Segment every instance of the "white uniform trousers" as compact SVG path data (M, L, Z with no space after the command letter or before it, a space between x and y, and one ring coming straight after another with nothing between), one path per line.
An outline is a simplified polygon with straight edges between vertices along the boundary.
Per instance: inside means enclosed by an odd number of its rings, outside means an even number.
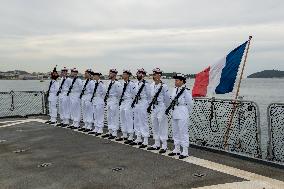
M91 130L92 129L93 119L93 105L91 101L90 103L91 95L87 94L89 95L83 95L81 102L82 106L83 121L85 125L84 124L83 128L89 129Z
M141 140L141 135L145 138L149 138L149 132L148 119L148 115L147 111L148 103L146 99L141 99L138 104L135 105L134 110L134 127L135 133L137 137L136 141L140 142Z
M172 125L173 135L174 145L179 148L181 146L185 148L188 148L189 146L189 138L188 127L189 119L190 118L186 117L183 119L172 119Z
M104 121L104 104L94 104L93 107L93 119L95 128L95 132L102 133L103 133Z
M117 131L119 128L119 108L118 101L115 97L115 99L109 98L107 104L107 117L108 127L109 133L113 135L113 136L117 136Z
M79 125L81 118L81 99L79 97L80 94L72 94L71 92L70 97L70 105L71 119L73 122L73 126L78 127L79 127Z
M49 111L50 121L52 122L56 122L57 116L57 98L50 100L49 101Z
M155 141L155 145L156 147L160 147L160 140L163 144L162 148L165 149L167 148L168 132L168 121L167 117L165 113L166 108L164 104L158 104L160 105L156 105L151 114L151 119L153 128L153 137Z
M70 114L70 99L68 95L67 97L65 93L61 93L59 96L59 109L60 119L62 120L63 124L69 124Z
M129 134L133 134L134 131L133 126L133 110L131 106L132 102L132 99L126 99L121 103L120 110L120 122L121 130L124 136L122 137L126 137L125 135Z

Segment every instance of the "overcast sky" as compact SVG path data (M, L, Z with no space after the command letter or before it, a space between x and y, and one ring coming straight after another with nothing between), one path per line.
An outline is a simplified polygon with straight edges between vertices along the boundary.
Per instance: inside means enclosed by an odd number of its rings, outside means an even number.
M56 64L60 67L76 67L81 71L90 68L106 73L109 68L116 68L120 71L126 68L135 70L141 66L150 72L154 67L159 67L166 72L196 73L225 56L228 52L247 40L249 35L253 35L253 39L246 69L246 75L258 71L266 69L275 69L284 70L284 0L240 0L236 1L228 0L113 0L0 0L0 71L20 69L22 70L46 72L52 69Z

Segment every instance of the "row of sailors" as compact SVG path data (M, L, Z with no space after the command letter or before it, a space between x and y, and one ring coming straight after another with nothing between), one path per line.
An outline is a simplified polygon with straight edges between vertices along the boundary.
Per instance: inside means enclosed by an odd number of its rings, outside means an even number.
M49 105L49 111L50 119L47 123L52 124L56 124L57 116L57 102L59 102L59 113L61 122L56 126L67 127L99 136L120 141L124 140L124 144L135 145L139 145L139 148L146 148L149 150L159 150L159 153L166 153L168 147L167 143L168 137L168 122L167 115L172 111L172 119L173 138L175 147L173 151L167 155L172 156L179 155L180 160L188 156L189 139L188 128L189 114L193 105L192 97L185 85L187 79L181 74L175 76L175 87L170 95L167 85L161 81L162 72L159 68L153 69L153 78L154 82L151 84L144 79L146 72L143 68L138 70L136 74L137 83L128 79L132 75L130 70L124 70L122 75L123 83L116 80L118 71L114 69L109 70L109 77L110 81L106 86L100 79L101 73L90 70L85 70L85 82L77 77L78 72L75 68L71 70L71 78L67 76L69 70L64 67L61 71L61 81L57 81L58 75L55 67L51 75L51 81L47 92ZM155 143L148 147L149 130L148 119L148 113L150 113L153 127L153 136ZM108 132L103 135L104 119L104 109L105 105L107 110L107 124ZM84 126L80 127L81 113L81 109L82 111ZM118 138L117 132L120 128L123 136ZM73 125L68 125L71 118ZM134 133L136 137L134 141Z

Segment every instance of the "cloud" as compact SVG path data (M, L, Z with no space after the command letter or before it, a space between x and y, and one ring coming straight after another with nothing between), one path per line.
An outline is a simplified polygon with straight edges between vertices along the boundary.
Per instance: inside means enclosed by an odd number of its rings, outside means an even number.
M247 39L249 34L254 36L246 74L265 69L284 69L282 54L284 47L283 39L284 24L283 1L275 1L271 2L265 1L231 1L221 0L217 1L203 0L199 1L181 0L158 0L154 1L126 0L105 1L99 0L85 0L81 1L69 0L52 0L48 1L34 0L13 0L0 2L0 56L1 70L21 68L30 71L46 71L55 64L77 67L82 71L87 68L95 66L105 73L111 67L115 67L121 70L126 67L133 69L143 67L149 70L153 67L160 67L166 71L176 71L188 73L195 73L224 56L231 50Z

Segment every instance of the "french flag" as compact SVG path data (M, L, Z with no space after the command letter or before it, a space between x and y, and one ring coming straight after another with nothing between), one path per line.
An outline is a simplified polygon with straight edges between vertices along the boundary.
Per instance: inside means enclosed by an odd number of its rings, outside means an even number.
M242 58L248 42L247 40L246 42L236 48L232 51L225 57L213 65L207 68L201 72L197 74L195 78L195 82L193 87L192 94L193 97L202 97L213 94L223 94L228 93L233 91L234 86L237 75Z

